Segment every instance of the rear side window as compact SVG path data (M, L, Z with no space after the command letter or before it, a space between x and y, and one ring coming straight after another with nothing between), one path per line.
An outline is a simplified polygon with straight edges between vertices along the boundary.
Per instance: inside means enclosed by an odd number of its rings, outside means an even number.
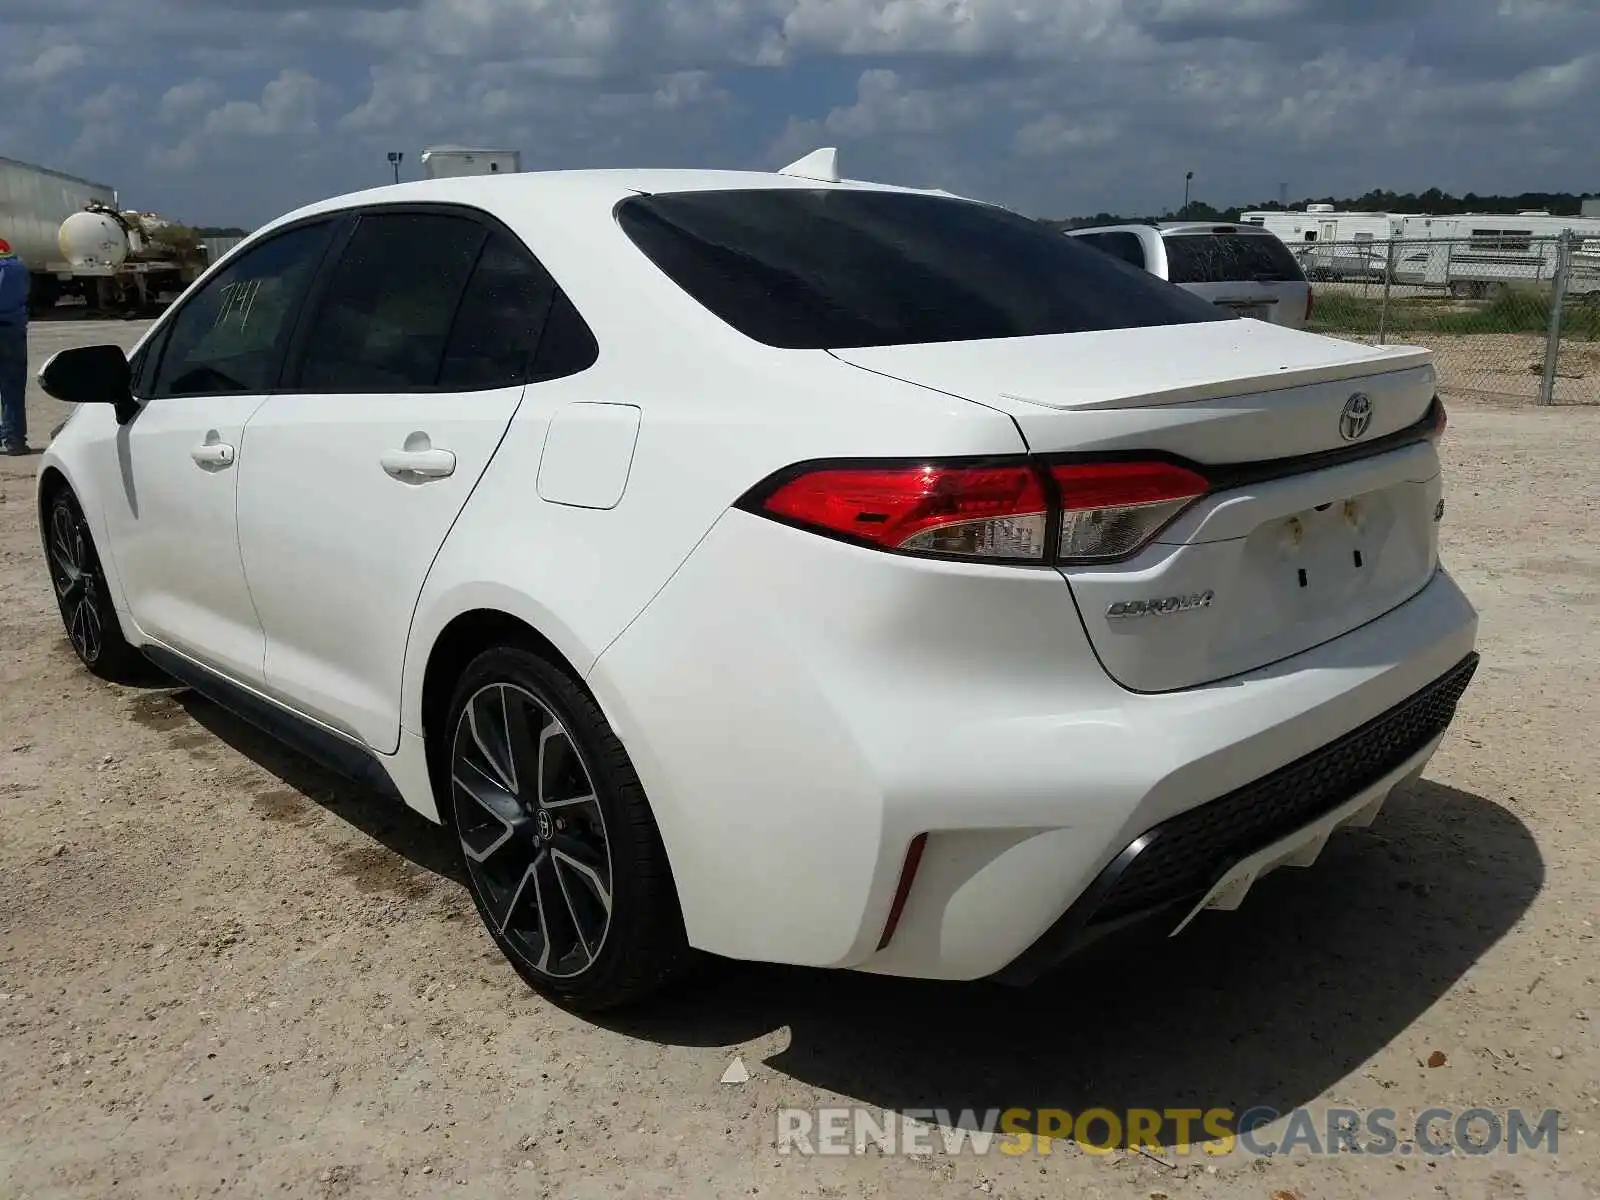
M1132 232L1121 231L1081 235L1081 240L1099 250L1143 270L1147 267L1144 249L1139 237Z
M340 256L307 337L298 386L308 392L383 393L433 389L437 384L455 316L489 231L470 219L435 213L378 213L363 216Z
M1181 234L1164 238L1168 261L1168 279L1175 284L1190 284L1246 281L1267 282L1292 282L1304 280L1304 275L1290 251L1279 239L1269 234Z
M760 189L659 194L626 199L617 208L619 224L638 248L695 300L729 325L759 342L783 348L836 348L961 341L1228 320L1212 305L1025 217L971 202L913 194L845 189Z
M490 235L460 303L436 384L441 388L459 391L503 387L524 383L556 290L552 278L510 236L497 232Z

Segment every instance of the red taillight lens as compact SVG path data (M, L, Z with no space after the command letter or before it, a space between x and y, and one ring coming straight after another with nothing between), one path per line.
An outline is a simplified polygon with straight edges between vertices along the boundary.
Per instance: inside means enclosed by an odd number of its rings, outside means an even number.
M1442 439L1447 427L1448 421L1447 411L1441 400L1436 396L1433 402L1435 410L1435 425L1428 435L1430 439L1436 442Z
M1314 288L1308 287L1305 314L1305 320L1308 324L1313 314L1315 297Z
M807 527L860 539L885 548L987 559L1040 560L1044 558L1048 503L1040 478L1029 465L996 466L918 466L875 468L823 468L809 471L778 486L760 505L764 512Z
M1059 493L1062 515L1058 552L1060 560L1079 562L1101 561L1124 557L1140 548L1210 487L1208 481L1198 473L1178 465L1158 462L1102 462L1052 465L1051 473Z

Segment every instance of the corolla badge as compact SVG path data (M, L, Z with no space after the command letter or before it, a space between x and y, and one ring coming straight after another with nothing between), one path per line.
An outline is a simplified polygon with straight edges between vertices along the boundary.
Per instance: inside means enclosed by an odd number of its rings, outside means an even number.
M1353 442L1360 439L1367 431L1371 423L1373 412L1372 402L1366 394L1357 392L1351 395L1346 402L1339 418L1339 431L1344 440Z
M1123 619L1170 615L1210 607L1214 598L1214 591L1207 590L1203 592L1142 600L1118 601L1107 607L1106 616L1110 619Z

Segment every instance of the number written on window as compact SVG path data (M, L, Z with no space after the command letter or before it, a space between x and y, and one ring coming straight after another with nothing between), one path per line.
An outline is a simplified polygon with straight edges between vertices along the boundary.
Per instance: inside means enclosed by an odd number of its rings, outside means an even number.
M327 222L289 230L244 253L209 281L174 315L155 374L152 393L155 397L266 392L275 385L277 368L331 229Z

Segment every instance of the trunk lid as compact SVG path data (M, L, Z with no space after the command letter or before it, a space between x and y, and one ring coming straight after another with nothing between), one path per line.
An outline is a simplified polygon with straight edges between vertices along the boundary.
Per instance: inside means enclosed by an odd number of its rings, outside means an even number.
M1223 322L992 341L838 350L835 356L862 368L972 400L1011 415L1033 454L1173 455L1198 466L1218 485L1131 559L1107 565L1062 567L1091 641L1110 676L1133 691L1158 692L1192 687L1255 669L1324 643L1391 610L1424 588L1437 566L1438 458L1433 444L1425 440L1354 458L1353 449L1422 422L1436 393L1430 352L1412 347L1367 347L1253 321Z

